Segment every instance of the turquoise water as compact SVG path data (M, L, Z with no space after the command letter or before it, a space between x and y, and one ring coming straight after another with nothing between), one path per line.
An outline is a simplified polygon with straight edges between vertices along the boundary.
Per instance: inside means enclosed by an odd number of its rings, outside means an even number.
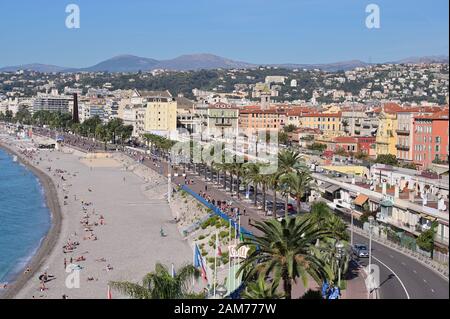
M37 177L29 170L18 162L14 162L12 157L0 148L0 283L10 281L13 276L23 269L37 250L42 240L48 231L51 225L51 218L49 210L45 203L44 191Z

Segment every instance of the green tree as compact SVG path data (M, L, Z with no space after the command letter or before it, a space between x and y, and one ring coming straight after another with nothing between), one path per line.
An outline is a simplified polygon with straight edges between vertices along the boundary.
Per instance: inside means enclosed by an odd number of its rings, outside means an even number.
M115 118L111 120L106 124L106 129L109 130L110 133L112 137L112 140L113 144L116 144L116 134L117 136L119 132L121 127L123 126L123 120L119 118Z
M256 222L255 227L261 235L245 238L239 246L253 246L257 247L241 265L238 274L242 273L244 282L251 282L255 276L264 279L270 276L275 284L279 284L282 280L285 298L291 299L293 283L300 277L306 287L309 274L316 282L321 283L326 276L323 262L310 253L314 242L320 238L324 238L327 234L326 232L319 230L307 219L298 217L293 218L283 219L281 222L275 219L271 219L263 222Z
M284 126L284 132L289 133L290 133L294 132L297 128L298 127L293 124L289 124L289 125Z
M176 271L174 278L171 274L166 266L159 263L155 264L155 271L147 274L143 279L142 285L137 283L112 281L109 283L112 288L135 299L181 299L204 298L204 296L192 293L189 289L189 285L193 278L199 278L199 271L191 265L184 266Z
M380 154L382 155L378 155L375 161L377 163L394 166L399 164L396 156L392 154Z
M310 189L312 180L311 174L307 168L302 168L295 172L291 172L283 175L281 180L287 185L291 195L296 199L297 211L299 214L301 206L301 200L308 190ZM287 218L287 213L286 216Z
M337 155L342 156L348 156L348 154L346 150L342 147L338 147L335 151L334 153Z
M106 151L107 147L107 143L111 140L112 134L111 136L111 131L104 125L101 124L97 125L95 132L95 136L104 143L104 148Z
M438 224L435 220L431 226L431 228L423 232L417 237L416 242L419 247L423 250L424 250L433 254L434 246L434 239L436 231Z
M326 144L318 143L314 143L306 147L308 148L308 149L317 151L322 152L323 152L327 149L327 145Z
M245 290L241 296L244 299L282 299L282 294L278 293L277 291L279 283L275 282L271 283L266 283L266 279L262 277L258 277L257 281L249 282Z

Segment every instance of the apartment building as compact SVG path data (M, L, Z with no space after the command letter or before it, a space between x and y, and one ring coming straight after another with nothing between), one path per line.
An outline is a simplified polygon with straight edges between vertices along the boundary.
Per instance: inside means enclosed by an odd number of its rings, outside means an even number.
M397 141L396 145L397 151L396 155L399 160L409 162L413 161L413 129L414 117L420 115L430 115L442 109L438 107L407 107L397 113L397 127L396 131L397 135Z
M144 131L160 135L168 136L177 130L177 102L168 91L148 91L146 92L139 92L144 99L145 112Z
M278 131L279 129L283 128L286 122L286 111L282 109L273 108L264 110L259 108L245 108L239 112L239 128L243 130L253 131L266 130L273 130Z
M338 136L343 135L342 125L341 120L341 112L336 113L310 113L302 115L300 122L300 127L316 129L319 129L323 132L324 136L330 137L334 137Z
M449 111L447 107L443 111L435 113L431 115L419 115L414 117L413 130L413 159L414 163L419 164L422 168L426 168L430 167L432 163L448 163L449 157Z
M38 111L45 111L66 113L70 112L70 105L73 101L73 97L64 95L59 95L57 90L52 90L51 94L38 93L36 98L34 99L32 109L34 113Z
M208 138L220 137L224 137L228 135L238 136L239 118L239 110L236 106L224 103L217 103L207 107L206 112L206 133Z
M398 126L397 123L397 113L403 109L397 104L393 103L384 104L384 105L374 113L378 113L379 125L377 130L376 141L376 154L381 155L388 154L397 155L397 150L396 146L397 140L397 134L396 130Z

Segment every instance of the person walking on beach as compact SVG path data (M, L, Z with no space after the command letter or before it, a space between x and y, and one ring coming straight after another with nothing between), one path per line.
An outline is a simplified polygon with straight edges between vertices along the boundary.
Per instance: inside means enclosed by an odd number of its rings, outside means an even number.
M64 269L68 268L67 267L67 260L68 259L64 258Z

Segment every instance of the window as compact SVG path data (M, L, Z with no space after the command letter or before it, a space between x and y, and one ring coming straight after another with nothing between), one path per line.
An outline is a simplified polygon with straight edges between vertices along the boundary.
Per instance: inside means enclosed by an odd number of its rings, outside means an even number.
M441 141L441 137L440 136L436 136L435 140L438 145Z
M440 147L441 146L437 145L435 147L435 152L440 152Z

